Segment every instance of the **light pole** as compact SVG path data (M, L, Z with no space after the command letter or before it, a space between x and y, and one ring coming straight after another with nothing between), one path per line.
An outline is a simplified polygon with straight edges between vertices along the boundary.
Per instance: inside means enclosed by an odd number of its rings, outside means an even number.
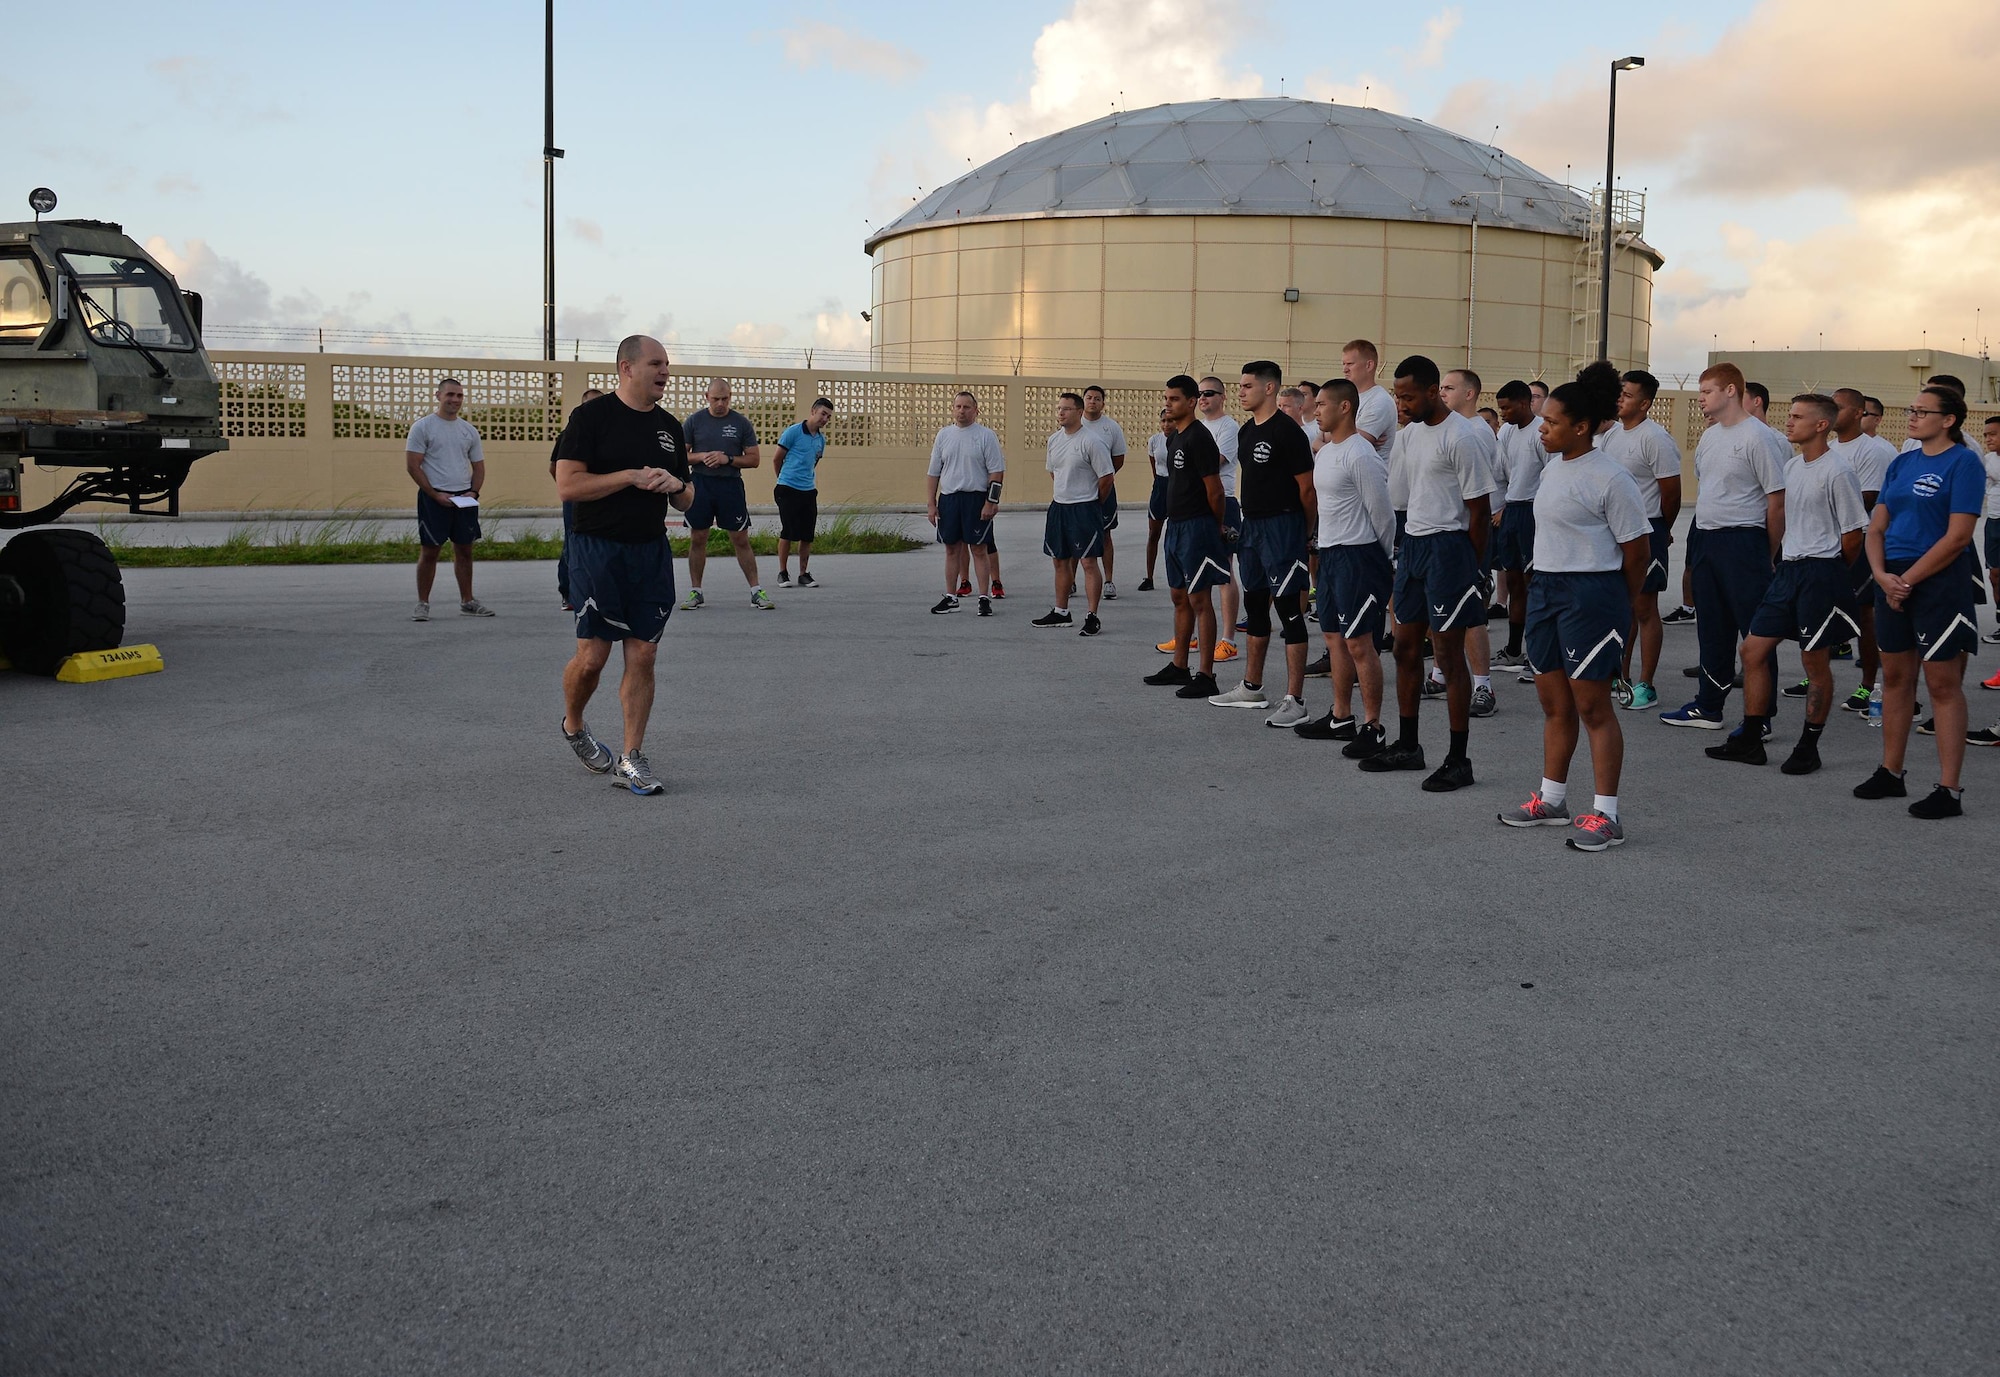
M1607 123L1607 166L1603 194L1602 216L1603 232L1603 258L1601 269L1599 360L1609 360L1610 300L1613 255L1615 246L1615 227L1613 215L1613 196L1615 161L1615 121L1617 76L1619 72L1645 66L1645 58L1637 56L1628 56L1612 62Z
M554 191L555 180L554 161L563 157L563 150L554 145L554 93L553 89L554 21L554 0L546 0L545 59L544 216L544 278L543 329L545 362L556 359L555 264L554 234L555 230Z

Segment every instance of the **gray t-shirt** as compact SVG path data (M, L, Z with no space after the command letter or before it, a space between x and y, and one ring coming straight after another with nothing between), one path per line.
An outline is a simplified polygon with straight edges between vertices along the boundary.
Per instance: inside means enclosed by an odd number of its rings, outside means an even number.
M1495 486L1489 461L1472 428L1486 428L1448 411L1440 423L1402 426L1397 432L1389 464L1389 486L1392 505L1407 513L1407 533L1415 537L1469 529L1467 501L1492 494Z
M1082 427L1096 437L1113 458L1122 457L1128 453L1127 439L1119 423L1107 413L1094 420L1086 417L1081 420Z
M1840 556L1842 534L1866 527L1868 519L1860 485L1845 457L1830 451L1811 463L1798 453L1789 458L1785 472L1786 485L1785 528L1781 551L1783 561Z
M1213 437L1221 456L1221 469L1220 476L1225 496L1232 498L1237 496L1239 422L1226 413L1212 420L1201 418Z
M1569 461L1552 455L1544 468L1534 506L1536 526L1533 565L1537 575L1617 571L1623 567L1621 544L1651 533L1637 484L1624 466L1597 448Z
M462 418L447 421L434 412L418 419L411 429L406 442L406 452L422 455L421 468L432 487L442 492L457 493L468 491L472 485L472 466L483 461L481 439L476 428Z
M1498 446L1505 451L1504 487L1495 494L1495 503L1532 502L1538 492L1542 468L1550 460L1541 443L1541 421L1532 417L1526 428L1504 425L1498 437Z
M1005 471L1005 458L994 431L981 423L961 427L955 423L942 428L935 439L927 471L930 476L940 477L940 493L984 491L989 483L989 473Z
M1694 464L1698 486L1694 523L1698 529L1763 528L1768 522L1767 495L1783 489L1785 464L1791 453L1789 444L1762 422L1748 416L1733 425L1712 424L1698 441Z
M1314 456L1313 480L1317 497L1318 524L1316 542L1320 548L1378 543L1386 555L1391 551L1395 537L1394 512L1389 499L1387 467L1366 437L1357 433L1340 442L1327 442Z
M1375 447L1379 456L1387 463L1398 427L1398 411L1393 397L1388 390L1377 384L1360 395L1356 412L1356 430L1378 437Z
M1637 483L1648 519L1660 518L1663 513L1660 486L1661 478L1680 478L1681 456L1670 435L1660 424L1648 418L1629 430L1621 422L1600 437L1602 452L1620 462Z
M1170 476L1167 439L1164 434L1156 432L1148 440L1148 452L1152 460L1156 477L1165 478Z
M1061 504L1094 503L1098 501L1098 480L1114 472L1109 451L1087 423L1073 435L1059 428L1048 437L1046 468L1053 476L1053 501Z
M1880 437L1859 433L1852 442L1844 442L1835 437L1829 437L1829 451L1839 455L1847 461L1864 493L1880 491L1888 466L1899 452L1888 441Z
M735 459L759 443L754 427L747 417L733 410L718 418L704 406L685 419L682 424L690 454L719 451ZM742 482L742 470L734 465L716 468L695 464L691 467L694 475L703 479Z

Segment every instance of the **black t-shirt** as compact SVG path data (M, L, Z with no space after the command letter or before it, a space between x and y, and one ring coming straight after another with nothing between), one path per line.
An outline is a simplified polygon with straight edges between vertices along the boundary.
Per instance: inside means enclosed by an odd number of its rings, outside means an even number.
M1207 426L1196 417L1178 434L1167 437L1169 482L1167 509L1169 519L1200 517L1214 519L1205 482L1207 476L1221 476L1221 454Z
M1240 427L1238 441L1239 500L1245 519L1305 512L1296 477L1314 470L1310 443L1302 428L1281 410L1262 423L1246 422Z
M583 463L591 474L607 474L652 467L666 469L684 482L689 478L686 440L680 420L659 406L643 411L631 408L613 392L576 407L558 443L558 459ZM641 543L663 538L669 503L667 495L631 487L599 499L575 502L572 531L624 543Z

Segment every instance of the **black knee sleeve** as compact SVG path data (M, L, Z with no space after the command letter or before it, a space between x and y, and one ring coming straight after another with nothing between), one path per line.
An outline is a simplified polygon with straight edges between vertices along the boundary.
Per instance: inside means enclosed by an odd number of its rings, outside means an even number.
M1270 612L1272 598L1268 589L1245 589L1243 596L1243 603L1248 636L1267 639L1271 633Z
M1305 644L1307 637L1300 592L1292 591L1273 597L1272 602L1280 620L1282 641L1285 645Z

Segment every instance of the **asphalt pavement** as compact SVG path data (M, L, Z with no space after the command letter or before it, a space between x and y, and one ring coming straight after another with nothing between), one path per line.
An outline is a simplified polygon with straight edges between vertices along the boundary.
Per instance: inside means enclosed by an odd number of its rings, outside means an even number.
M2000 954L1990 878L2000 837L2000 752L1972 752L1964 819L1928 824L1848 795L1873 766L1878 734L1838 713L1814 778L1706 761L1714 737L1626 714L1625 848L1591 856L1494 821L1538 781L1540 721L1530 688L1502 679L1500 714L1473 724L1476 787L1441 798L1411 775L1363 776L1332 749L1139 683L1168 624L1166 593L1137 594L1137 530L1099 639L1032 629L1049 581L1024 518L1010 518L1000 614L936 617L937 553L820 559L823 587L754 613L729 561L710 561L711 606L669 623L649 750L670 791L639 799L585 773L558 736L558 673L573 644L545 563L480 568L496 618L409 621L410 570L379 567L131 571L129 637L162 647L165 674L86 687L0 674L0 733L9 808L0 870L0 1372L93 1374L946 1372L1991 1373L2000 1361ZM1668 705L1693 634L1668 631ZM1910 775L1921 793L1936 771L1921 738ZM1424 708L1426 745L1443 750L1442 707ZM611 733L610 683L590 720Z

